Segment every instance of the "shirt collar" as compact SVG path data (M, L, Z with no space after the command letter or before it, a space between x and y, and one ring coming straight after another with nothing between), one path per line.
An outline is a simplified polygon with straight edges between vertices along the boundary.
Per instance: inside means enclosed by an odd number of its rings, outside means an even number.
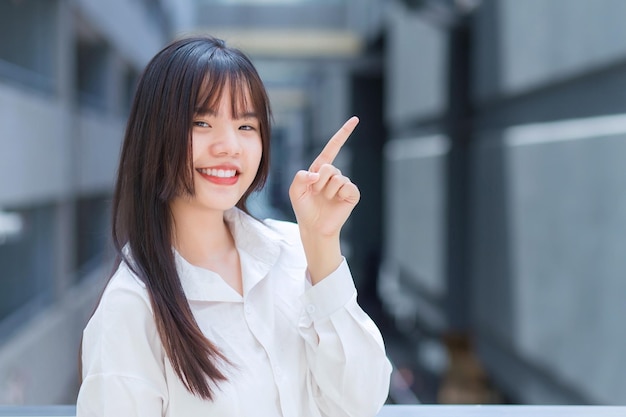
M225 212L224 218L229 227L240 255L240 260L242 268L244 299L252 288L266 276L279 257L281 244L285 243L283 236L261 221L256 219L237 208L233 208ZM210 301L241 302L243 298L223 280L219 275L207 270L193 265L187 261L175 250L175 260L181 283L186 296L189 300Z

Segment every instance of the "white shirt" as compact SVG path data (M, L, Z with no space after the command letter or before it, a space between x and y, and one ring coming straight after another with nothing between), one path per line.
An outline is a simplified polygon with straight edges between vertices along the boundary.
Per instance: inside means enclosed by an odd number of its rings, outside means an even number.
M258 222L236 208L225 213L240 256L243 279L243 297L216 274L189 263L176 253L177 267L183 288L197 323L207 338L213 342L235 366L225 368L228 381L220 383L212 401L204 400L189 393L173 370L161 343L155 324L148 294L143 283L123 263L112 277L93 316L84 330L82 350L83 378L77 401L77 416L129 417L133 416L206 417L266 417L375 416L387 398L391 368L379 329L356 303L356 290L345 258L336 271L313 287L306 275L306 262L296 224L274 221Z

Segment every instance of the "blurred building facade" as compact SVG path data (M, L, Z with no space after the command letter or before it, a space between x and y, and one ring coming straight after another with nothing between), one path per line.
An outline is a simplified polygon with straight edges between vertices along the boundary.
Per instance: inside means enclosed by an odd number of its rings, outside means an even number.
M626 196L620 161L626 138L626 30L619 20L626 12L623 0L326 0L274 1L210 0L3 0L0 9L0 403L72 403L76 397L79 336L109 272L108 232L111 191L125 120L136 77L152 55L174 36L199 31L214 34L250 53L268 88L274 111L272 170L267 190L253 202L252 212L292 219L286 191L296 170L307 167L326 141L349 116L356 113L362 120L336 162L360 186L362 198L342 236L361 300L369 306L388 340L391 359L398 365L417 368L408 382L426 403L436 401L454 362L445 342L459 337L472 345L467 349L499 396L482 399L529 403L626 403L626 338L619 324L626 284ZM435 391L427 389L426 375L432 379Z
M379 286L387 309L417 348L417 361L446 380L447 366L428 339L464 334L504 400L525 403L577 403L626 404L626 332L620 323L626 307L621 297L626 289L626 216L623 161L626 154L626 28L620 19L626 12L626 4L619 0L589 2L582 0L485 0L477 1L406 1L393 4L387 33L385 121L390 133L385 149L385 244Z
M100 286L89 275L103 275L108 234L110 198L124 124L137 75L150 58L186 19L185 2L161 0L122 1L5 0L0 2L0 341L0 403L70 403L74 401L77 383L77 363L81 329L93 309Z

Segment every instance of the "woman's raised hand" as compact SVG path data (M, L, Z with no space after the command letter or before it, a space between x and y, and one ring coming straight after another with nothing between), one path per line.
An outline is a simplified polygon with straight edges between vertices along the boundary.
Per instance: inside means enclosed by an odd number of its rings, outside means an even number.
M332 137L318 156L313 162L308 170L301 170L297 172L289 190L290 199L301 231L311 237L316 235L322 238L329 238L338 237L342 227L360 199L360 193L357 187L332 164L344 144L359 122L358 118L354 116L347 121Z

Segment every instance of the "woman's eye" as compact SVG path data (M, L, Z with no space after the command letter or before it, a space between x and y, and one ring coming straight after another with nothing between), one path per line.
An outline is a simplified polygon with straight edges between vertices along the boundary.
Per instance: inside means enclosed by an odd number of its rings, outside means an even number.
M201 121L194 121L193 124L194 126L203 127L210 127L210 126L207 122Z
M249 125L243 125L239 127L240 130L244 130L248 131L255 130L255 128L253 126Z

